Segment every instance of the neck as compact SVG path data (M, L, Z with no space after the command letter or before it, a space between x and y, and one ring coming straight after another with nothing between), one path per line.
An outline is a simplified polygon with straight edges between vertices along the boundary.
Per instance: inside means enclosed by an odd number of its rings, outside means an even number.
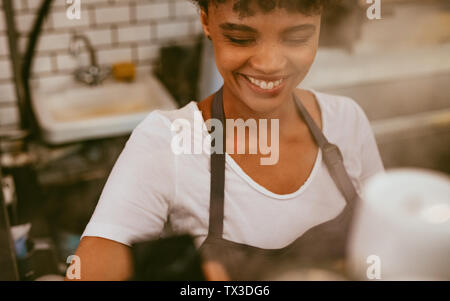
M293 128L298 128L299 122L304 123L297 111L297 107L292 96L293 91L289 96L289 99L283 101L282 105L274 110L267 112L258 112L253 110L245 104L242 100L237 97L224 85L223 90L223 101L225 117L228 119L244 119L242 120L255 119L259 125L259 119L268 119L268 126L270 126L270 119L278 119L279 123L280 137L285 136L290 136Z

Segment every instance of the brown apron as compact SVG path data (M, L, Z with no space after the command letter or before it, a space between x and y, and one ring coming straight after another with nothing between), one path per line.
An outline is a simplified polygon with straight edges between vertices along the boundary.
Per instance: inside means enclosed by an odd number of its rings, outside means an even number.
M336 145L329 143L295 94L292 94L299 112L303 118L312 134L315 141L321 149L325 163L331 176L346 200L346 205L342 212L335 218L311 228L293 242L286 247L278 249L264 249L227 240L223 237L225 166L225 151L220 154L211 152L210 212L209 219L209 234L199 249L204 259L218 261L223 264L232 280L268 280L278 269L281 273L287 269L309 268L313 267L320 268L329 268L333 262L345 259L345 251L350 224L358 195L344 167L341 153ZM211 108L212 117L221 121L225 126L225 120L222 97L223 86L215 95ZM223 149L226 150L226 129L223 125ZM210 141L213 147L214 141Z

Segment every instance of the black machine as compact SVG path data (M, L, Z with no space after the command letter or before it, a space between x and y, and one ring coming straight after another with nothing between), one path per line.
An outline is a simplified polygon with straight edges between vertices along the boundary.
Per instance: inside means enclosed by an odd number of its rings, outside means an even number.
M194 245L193 236L187 235L178 235L162 238L155 240L141 242L133 244L132 252L134 267L134 278L131 280L144 281L202 281L206 280L201 267L202 261L200 254Z

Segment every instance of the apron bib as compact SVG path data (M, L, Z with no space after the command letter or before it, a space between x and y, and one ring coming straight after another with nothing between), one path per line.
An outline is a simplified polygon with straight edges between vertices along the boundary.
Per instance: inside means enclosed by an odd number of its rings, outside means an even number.
M293 95L298 111L305 121L317 144L322 150L324 161L333 180L346 200L346 205L341 213L333 219L315 226L307 231L286 247L278 249L264 249L223 239L224 197L225 173L226 127L223 125L223 149L221 154L211 153L210 205L209 226L208 235L199 250L204 260L212 260L220 262L225 268L232 280L263 280L271 273L276 273L277 269L281 272L287 268L328 267L333 263L345 259L347 241L355 205L359 197L344 167L341 152L337 146L328 142L326 138L295 94ZM211 111L212 118L219 119L225 126L225 120L222 97L223 87L214 96Z

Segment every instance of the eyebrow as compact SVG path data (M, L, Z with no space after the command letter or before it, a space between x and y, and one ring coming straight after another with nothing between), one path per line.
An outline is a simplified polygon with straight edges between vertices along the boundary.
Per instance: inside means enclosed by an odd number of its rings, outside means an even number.
M249 26L241 24L231 23L224 23L219 25L219 27L225 30L236 31L240 31L252 33L257 33L257 30ZM283 31L285 32L282 33L286 34L298 31L314 31L316 28L316 26L312 24L303 24L295 26L289 28Z
M285 35L287 33L290 33L298 31L315 31L316 27L315 25L311 24L302 24L300 25L299 25L292 27L289 28L284 31Z
M246 32L257 33L257 32L258 31L253 28L246 25L241 24L229 23L222 23L224 24L220 24L220 28L224 29L225 30L231 30L242 31Z

